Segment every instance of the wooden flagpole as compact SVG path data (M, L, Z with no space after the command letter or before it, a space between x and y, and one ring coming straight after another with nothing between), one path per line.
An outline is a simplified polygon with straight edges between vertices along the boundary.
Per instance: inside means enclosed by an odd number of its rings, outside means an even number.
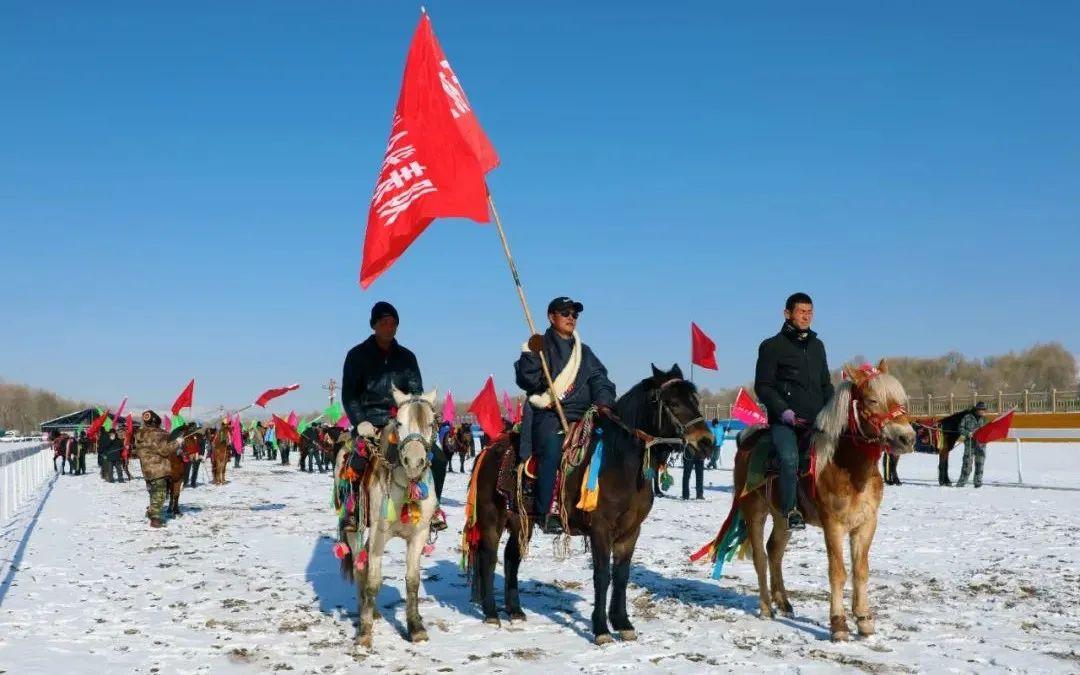
M530 310L528 306L517 268L511 253L505 233L492 196L489 190L488 201L507 260L520 301L523 308L530 333L530 337L537 332ZM569 434L569 426L559 398L555 390L552 376L543 350L540 350L539 356L544 376L564 433Z

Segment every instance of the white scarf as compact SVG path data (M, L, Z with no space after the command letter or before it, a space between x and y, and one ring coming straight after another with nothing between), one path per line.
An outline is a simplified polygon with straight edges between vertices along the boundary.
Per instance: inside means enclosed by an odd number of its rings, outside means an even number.
M582 342L577 332L573 332L574 344L568 362L561 372L553 379L554 389L560 401L562 401L577 378L582 359ZM539 394L531 395L528 400L533 407L539 409L548 409L553 407L553 403L550 390ZM529 352L527 342L522 347L522 352Z

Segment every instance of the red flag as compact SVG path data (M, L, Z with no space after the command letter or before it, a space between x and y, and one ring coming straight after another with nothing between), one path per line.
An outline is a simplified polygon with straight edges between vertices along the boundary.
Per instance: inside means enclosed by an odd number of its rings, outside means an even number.
M272 421L274 425L277 438L281 440L285 440L295 442L300 442L300 436L296 429L285 420L276 415L272 415Z
M504 389L502 396L502 401L503 407L505 411L504 417L508 419L512 419L514 412L514 405L508 393Z
M699 366L707 369L718 370L718 367L715 354L715 343L692 321L691 328L692 363Z
M191 379L189 383L176 399L172 406L171 411L172 415L178 415L183 408L192 406L193 402L194 379Z
M983 444L1008 438L1015 410L1011 410L989 423L979 429L972 434L972 438L976 441Z
M293 384L285 387L270 389L264 392L256 399L255 404L265 408L266 404L273 399L281 396L288 392L293 391L299 388L300 384Z
M489 376L483 388L470 405L468 411L476 415L477 421L490 439L495 439L503 433L503 422L499 403L494 384L493 377Z
M126 406L127 401L127 397L125 396L120 405L117 411L114 416L114 420L115 424L119 424L123 416L123 412Z
M767 417L763 412L758 405L747 393L743 388L740 388L731 410L731 416L736 419L750 425L767 424Z
M86 431L89 438L96 439L97 436L102 426L108 417L110 412L107 410L98 417L94 419Z
M132 415L130 412L127 416L126 421L125 446L129 448L133 440L133 420Z
M489 217L484 174L498 164L498 157L483 131L459 82L435 37L429 17L425 13L421 17L408 52L401 89L386 151L369 209L359 283L365 289L394 263L436 217L464 217L479 222L488 222Z

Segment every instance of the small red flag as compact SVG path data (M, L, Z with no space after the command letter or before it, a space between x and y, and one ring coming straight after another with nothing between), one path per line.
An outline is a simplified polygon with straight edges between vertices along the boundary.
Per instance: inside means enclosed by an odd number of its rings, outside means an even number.
M276 415L272 415L272 421L275 427L276 435L278 439L296 442L300 442L300 436L296 429L285 420Z
M715 343L692 321L691 331L692 363L699 366L707 369L718 370L718 367L715 354Z
M425 12L421 17L408 52L401 89L386 151L369 209L359 284L365 289L395 262L436 217L465 217L481 223L489 221L485 173L498 165L498 157L483 131L459 82L434 34L430 19Z
M747 393L744 388L740 388L731 410L731 416L735 419L739 420L749 425L767 424L767 417L758 405Z
M130 448L131 444L133 440L133 421L132 414L128 413L126 420L125 447Z
M293 391L299 388L300 384L294 384L284 387L270 389L264 392L256 399L255 404L261 407L265 407L268 402L273 399L281 396L288 392Z
M1001 440L1008 438L1015 410L1011 410L977 430L972 434L972 438L976 441L983 444Z
M96 439L102 426L105 422L109 415L109 411L107 410L98 417L94 419L86 431L89 438Z
M174 402L171 408L171 412L173 416L179 415L181 410L186 407L191 407L193 403L194 379L193 377Z
M477 421L490 439L495 439L503 433L503 422L498 398L496 392L493 377L489 376L481 391L472 402L468 411L476 415Z

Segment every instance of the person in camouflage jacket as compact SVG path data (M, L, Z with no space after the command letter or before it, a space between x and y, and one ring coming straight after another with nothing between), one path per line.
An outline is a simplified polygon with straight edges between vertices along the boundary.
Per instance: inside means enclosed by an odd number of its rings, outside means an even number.
M978 402L961 420L959 424L960 435L964 442L964 450L961 473L956 485L958 487L963 487L971 474L974 463L974 472L973 485L977 488L981 488L985 458L985 444L979 442L973 436L976 431L986 424L986 403Z
M149 495L149 506L146 513L152 527L157 528L163 527L162 514L163 505L168 494L171 471L171 458L177 451L177 444L161 427L161 419L153 410L148 410L143 413L143 425L135 434L135 454L139 459Z

